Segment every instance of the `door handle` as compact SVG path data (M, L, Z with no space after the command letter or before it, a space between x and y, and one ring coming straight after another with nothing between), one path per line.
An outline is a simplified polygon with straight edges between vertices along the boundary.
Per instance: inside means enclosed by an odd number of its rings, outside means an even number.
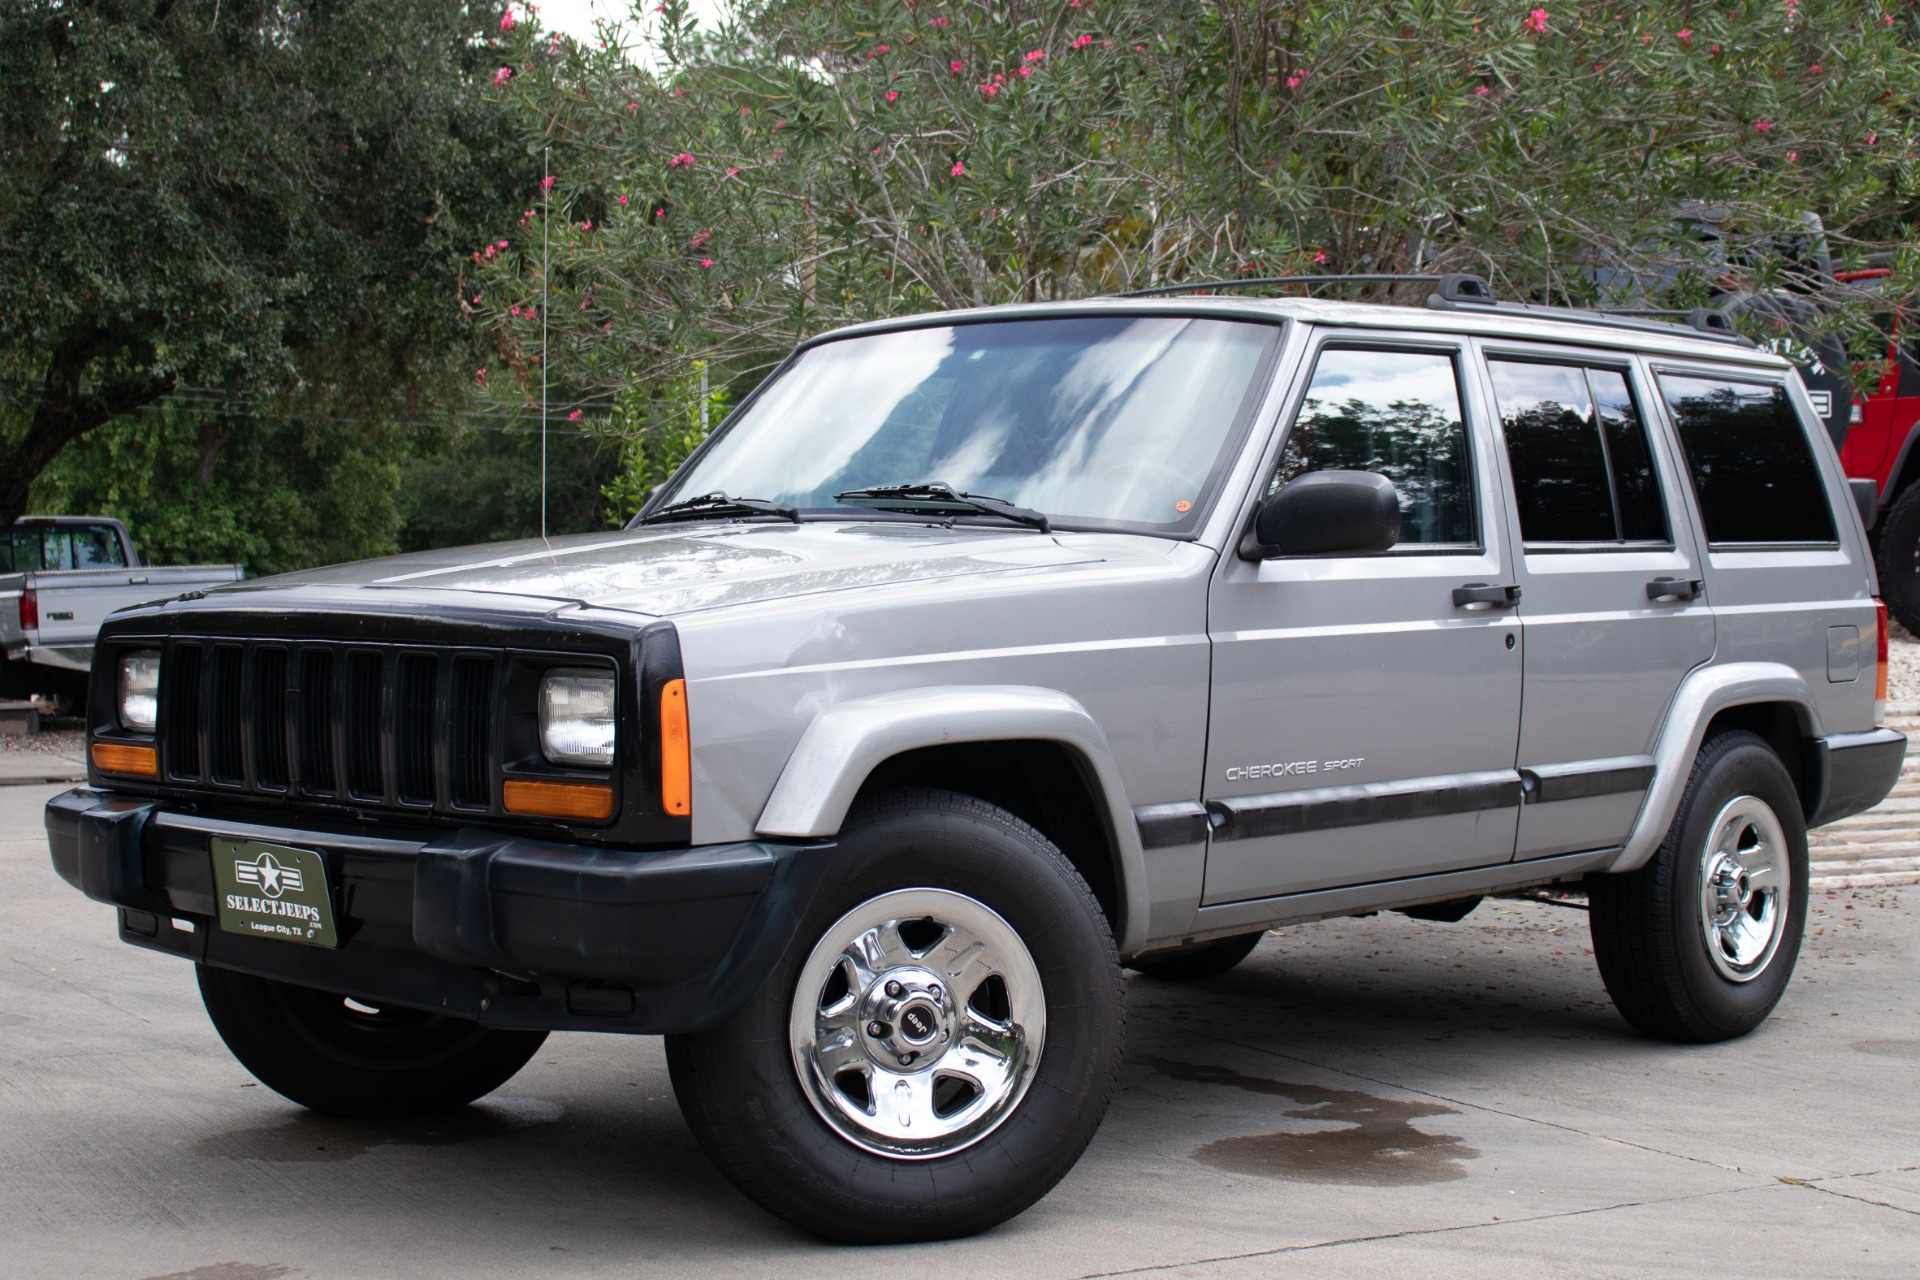
M1453 589L1452 596L1453 604L1457 607L1472 611L1487 610L1496 607L1509 607L1517 603L1521 596L1521 587L1515 584L1493 585L1482 583L1470 583Z
M1646 594L1649 601L1660 602L1688 601L1698 597L1703 587L1703 581L1661 577L1646 584Z

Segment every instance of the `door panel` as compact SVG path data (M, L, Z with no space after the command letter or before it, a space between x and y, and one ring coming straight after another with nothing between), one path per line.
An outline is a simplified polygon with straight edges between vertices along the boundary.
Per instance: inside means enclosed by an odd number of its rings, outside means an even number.
M1483 353L1515 501L1512 534L1519 543L1520 616L1525 630L1524 695L1517 759L1529 790L1520 815L1515 857L1523 859L1610 846L1624 840L1652 783L1652 744L1683 676L1712 657L1716 630L1704 593L1694 587L1702 577L1684 506L1675 502L1679 475L1650 426L1647 390L1628 363L1594 363L1547 348L1485 343Z
M1350 335L1322 335L1307 364L1313 371L1272 472L1274 487L1302 471L1333 468L1379 471L1397 482L1403 505L1403 546L1378 555L1248 561L1224 556L1208 600L1214 657L1205 799L1214 815L1204 902L1214 904L1503 862L1511 857L1520 792L1514 759L1519 720L1521 650L1511 607L1456 607L1456 587L1511 583L1499 492L1481 391L1474 379L1454 380L1467 354L1458 344L1371 338L1360 348Z

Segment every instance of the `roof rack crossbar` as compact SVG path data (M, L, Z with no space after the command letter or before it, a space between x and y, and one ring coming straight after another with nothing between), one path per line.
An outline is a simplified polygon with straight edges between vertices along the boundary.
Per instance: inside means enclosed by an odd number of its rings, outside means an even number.
M1375 273L1370 274L1292 275L1276 277L1235 279L1160 286L1124 292L1113 296L1125 298L1157 296L1215 290L1239 289L1280 285L1366 284L1381 283L1436 284L1447 278L1440 275Z

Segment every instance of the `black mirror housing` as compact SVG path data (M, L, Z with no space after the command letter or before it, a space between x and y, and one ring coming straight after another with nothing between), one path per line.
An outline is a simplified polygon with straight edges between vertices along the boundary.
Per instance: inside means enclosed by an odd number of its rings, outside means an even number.
M1385 476L1373 472L1326 470L1299 475L1262 503L1239 552L1243 558L1256 560L1284 556L1317 556L1370 554L1385 551L1398 542L1401 530L1401 515L1396 487Z

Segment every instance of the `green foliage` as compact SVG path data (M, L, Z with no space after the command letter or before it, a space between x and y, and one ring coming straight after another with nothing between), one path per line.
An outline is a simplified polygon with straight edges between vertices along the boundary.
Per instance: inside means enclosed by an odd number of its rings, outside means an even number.
M144 560L153 563L239 562L253 575L277 573L316 564L378 556L395 550L401 519L394 500L408 443L399 431L332 428L309 430L299 422L242 416L160 411L124 417L77 440L41 475L32 492L37 510L118 516L126 523Z
M459 248L506 216L511 191L526 184L529 161L505 130L498 100L483 92L491 61L483 37L497 29L498 8L456 0L273 2L269 0L128 0L110 5L51 0L0 0L0 315L0 524L20 511L28 484L71 439L178 386L211 387L263 399L274 413L417 418L447 404L468 379L470 338L457 303Z
M652 489L665 482L725 416L730 393L725 385L712 385L706 363L695 360L686 375L622 389L615 397L614 408L602 430L618 442L619 454L615 476L601 491L606 501L606 522L615 527L623 526L639 509Z
M535 537L540 533L541 469L538 425L521 423L507 430L479 429L434 433L416 443L415 453L403 463L397 500L401 514L400 549L408 551ZM613 443L569 430L550 432L548 446L547 530L552 534L587 532L601 527L601 490L615 470L617 450Z
M552 371L576 400L681 373L690 359L708 359L737 389L751 384L794 339L844 322L933 308L1091 295L1170 281L1295 272L1477 271L1509 298L1596 300L1607 291L1660 305L1697 305L1731 272L1756 289L1791 282L1803 214L1822 216L1842 266L1891 251L1895 302L1920 292L1920 257L1909 243L1920 79L1911 12L1868 0L1498 6L1419 0L1295 4L1272 0L1108 0L1082 5L1011 0L788 0L750 7L720 31L701 32L674 1L650 20L670 62L659 76L635 69L615 34L593 49L519 25L500 57L527 146L551 143L556 181L546 198L529 186L518 226L474 253L481 324L496 348L491 394L516 403L539 383L540 299L551 289ZM1687 220L1701 214L1721 230L1710 243ZM1864 305L1825 323L1856 325Z

